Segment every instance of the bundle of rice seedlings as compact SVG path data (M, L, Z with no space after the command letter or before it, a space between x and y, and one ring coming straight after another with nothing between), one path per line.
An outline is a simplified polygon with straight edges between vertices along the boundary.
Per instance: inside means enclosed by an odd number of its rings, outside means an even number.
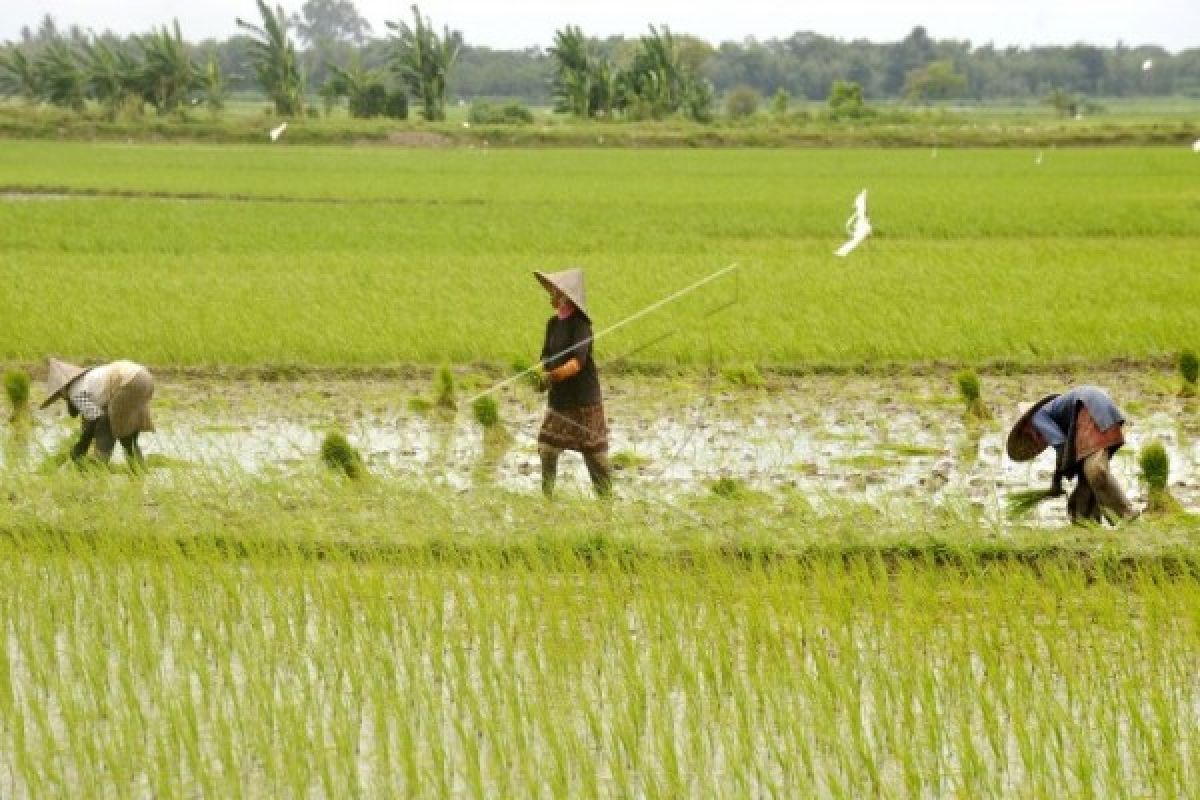
M476 422L486 429L495 428L500 422L497 402L492 395L484 395L476 398L472 405L472 411Z
M24 419L28 419L30 412L30 406L29 402L31 381L29 375L22 370L8 370L4 375L4 387L11 409L10 419L15 422Z
M455 378L448 364L443 364L436 373L434 389L436 406L443 409L452 410L457 407Z
M362 457L341 432L331 431L325 437L320 448L320 456L323 463L332 470L341 472L351 479L357 479L366 475L366 469Z
M1142 480L1146 484L1148 491L1147 513L1176 513L1182 510L1182 506L1168 491L1169 473L1169 458L1164 446L1158 441L1153 441L1142 449L1138 457Z
M1189 349L1181 351L1178 361L1178 367L1182 380L1182 386L1180 392L1181 397L1197 397L1197 385L1200 374L1200 360L1195 352Z
M752 363L748 362L743 364L727 366L721 369L721 376L730 383L736 386L746 388L762 388L767 384L758 368Z
M966 405L966 415L967 419L984 420L992 419L992 414L981 398L981 381L974 369L964 369L956 374L956 379L960 394Z
M1029 490L1010 493L1006 499L1008 515L1013 518L1026 516L1040 505L1043 501L1059 495L1049 489Z

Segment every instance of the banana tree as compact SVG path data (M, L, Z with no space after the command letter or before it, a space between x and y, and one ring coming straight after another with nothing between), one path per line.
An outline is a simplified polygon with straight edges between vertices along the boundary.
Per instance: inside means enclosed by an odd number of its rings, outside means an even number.
M460 48L460 36L445 27L440 38L427 17L422 18L418 6L412 5L414 23L411 27L403 21L387 22L387 27L394 32L390 37L392 43L391 66L411 95L420 98L423 118L429 121L445 119L445 99L448 74L457 58Z
M94 37L92 41L83 43L81 62L91 96L96 99L111 117L115 117L131 98L138 98L139 107L143 72L143 66L133 54L119 44Z
M199 72L189 55L177 19L173 27L173 32L164 26L160 30L136 38L143 55L142 74L142 88L145 99L153 105L160 115L175 111L185 104L191 91L199 87L200 79Z
M263 0L256 0L262 21L261 25L252 24L240 18L236 19L238 27L248 31L253 37L249 46L249 58L261 85L274 103L276 112L282 116L295 116L303 113L303 80L299 67L294 45L288 34L288 18L280 5L273 12Z
M27 105L35 105L39 100L40 90L36 65L21 48L14 47L6 53L0 52L0 96L20 97Z
M86 92L86 79L78 61L76 53L61 39L45 45L34 62L36 81L40 97L53 105L82 112L85 106Z

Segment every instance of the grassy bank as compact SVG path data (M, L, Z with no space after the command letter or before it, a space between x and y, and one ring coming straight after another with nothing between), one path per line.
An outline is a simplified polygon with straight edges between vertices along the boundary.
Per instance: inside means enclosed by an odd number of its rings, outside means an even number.
M1085 120L1060 119L1038 111L1017 113L984 109L955 111L887 110L873 118L836 122L821 113L795 115L785 120L763 118L740 122L722 121L704 125L678 120L658 122L582 122L544 113L531 125L465 126L460 119L434 125L414 121L354 120L346 117L290 119L283 145L365 145L423 147L677 147L724 148L928 147L1175 146L1189 144L1200 132L1200 127L1185 112L1105 115ZM259 113L228 115L215 119L200 111L181 117L110 120L99 114L81 114L0 106L0 137L19 139L247 144L262 143L279 120Z
M1200 160L1185 150L1055 150L1037 164L1032 151L879 151L450 151L317 148L130 146L9 142L0 154L6 194L0 209L0 358L33 362L52 352L83 360L120 354L163 366L283 364L340 367L449 361L501 365L535 354L546 310L529 270L579 264L587 268L593 318L600 328L729 263L741 264L736 281L723 280L601 343L602 358L668 366L750 362L780 369L963 361L1031 366L1065 362L1160 361L1192 343L1200 288L1193 263L1200 227L1193 213ZM848 260L833 258L854 193L868 186L876 235Z

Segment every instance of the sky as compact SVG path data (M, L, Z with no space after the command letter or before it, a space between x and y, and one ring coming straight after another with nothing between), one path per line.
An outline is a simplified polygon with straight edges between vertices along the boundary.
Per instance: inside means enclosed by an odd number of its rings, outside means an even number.
M732 4L703 3L696 0L509 0L421 0L420 7L439 30L444 25L461 30L467 43L505 49L550 45L555 30L573 23L592 36L644 34L649 23L666 24L675 32L695 35L712 42L783 38L797 31L809 31L845 39L867 39L877 42L901 40L915 25L923 25L934 39L966 39L977 45L992 43L997 46L1088 43L1102 46L1158 44L1173 52L1200 47L1200 0L839 0L835 2L740 0ZM225 38L236 33L235 17L258 18L253 0L0 0L0 41L18 39L23 25L35 29L45 13L54 16L61 29L73 24L98 32L141 33L178 17L185 39ZM360 14L370 22L377 37L385 34L384 21L410 17L409 0L354 0ZM304 0L282 0L286 11L299 11Z

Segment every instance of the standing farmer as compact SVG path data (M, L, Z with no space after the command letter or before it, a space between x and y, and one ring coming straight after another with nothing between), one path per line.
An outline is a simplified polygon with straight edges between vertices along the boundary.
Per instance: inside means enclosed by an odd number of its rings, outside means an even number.
M1048 446L1054 447L1057 455L1056 466L1050 490L1050 496L1062 496L1062 479L1077 478L1077 484L1068 499L1067 508L1072 523L1081 520L1100 522L1105 510L1125 520L1138 516L1110 470L1110 457L1125 444L1122 429L1125 417L1106 392L1094 386L1079 386L1064 393L1045 396L1023 414L1010 431L1005 449L1013 461L1031 461Z
M46 390L49 395L40 408L45 408L61 397L65 400L70 416L82 416L82 433L71 453L72 459L77 462L84 457L94 441L97 457L106 464L111 457L116 442L120 442L130 464L140 468L144 466L144 458L137 441L139 433L155 431L149 406L154 390L153 379L146 368L138 364L123 360L92 368L83 368L52 358L49 362Z
M555 313L547 322L538 373L540 388L548 391L548 407L538 436L543 491L548 498L553 495L559 457L564 449L581 452L596 494L604 496L611 491L611 472L607 454L607 427L598 375L592 352L592 330L587 311L583 272L579 268L553 273L534 272L535 276L549 294Z

